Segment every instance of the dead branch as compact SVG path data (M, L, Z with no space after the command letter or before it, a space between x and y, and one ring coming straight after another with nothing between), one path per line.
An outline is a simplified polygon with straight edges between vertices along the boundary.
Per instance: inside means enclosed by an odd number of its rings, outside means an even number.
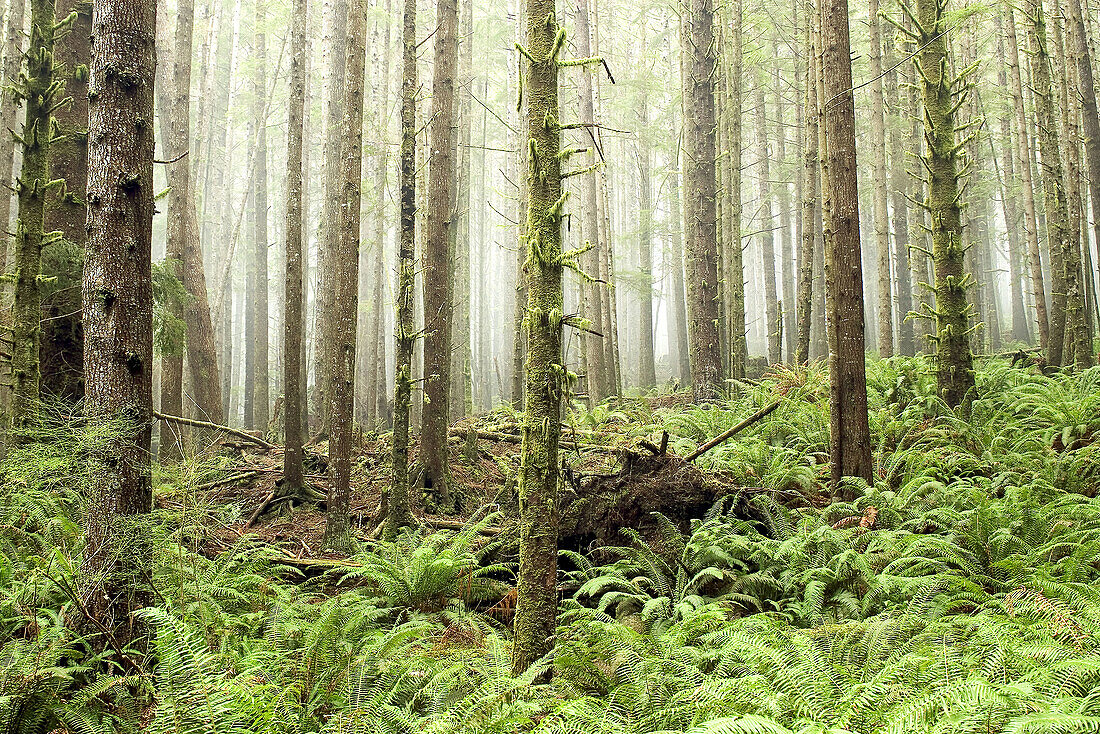
M205 421L169 415L154 411L153 416L160 420L188 426L213 430L218 430L257 445L268 450L272 450L280 447L263 439L230 427Z
M761 409L752 415L718 436L705 443L683 459L686 462L690 462L719 445L723 443L741 431L762 419L779 407L781 402L777 401Z

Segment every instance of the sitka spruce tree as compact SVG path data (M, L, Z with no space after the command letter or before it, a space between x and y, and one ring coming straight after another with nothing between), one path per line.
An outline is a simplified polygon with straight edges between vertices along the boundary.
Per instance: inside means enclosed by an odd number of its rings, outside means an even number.
M149 557L133 534L134 518L150 511L152 504L150 461L153 357L151 247L154 206L153 175L153 102L156 0L96 0L93 11L92 61L90 70L88 151L89 155L87 241L83 281L85 391L86 409L93 427L102 420L122 420L122 433L114 440L103 442L84 518L85 543L80 571L82 608L93 633L104 633L119 658L141 632L132 614L150 603L146 584L136 582L150 571Z
M967 90L968 69L957 75L951 73L947 45L947 0L917 0L915 7L902 6L912 19L913 31L906 31L919 50L914 61L923 100L925 151L919 159L926 178L926 199L920 204L930 215L934 272L934 304L922 303L923 315L934 320L936 333L929 335L936 348L938 394L952 407L965 406L971 398L975 384L970 339L972 329L970 325L971 308L966 295L972 279L964 270L965 248L962 235L960 178L965 174L959 163L968 140L957 141L958 134L966 131L955 124L955 114Z
M53 54L56 23L53 0L31 0L30 40L25 56L25 70L18 93L26 103L26 116L19 140L22 150L22 168L15 186L18 202L18 218L15 235L15 281L13 311L12 377L11 417L13 433L17 436L30 428L37 411L40 377L39 357L41 306L40 265L43 246L51 240L45 229L45 208L48 190L58 185L50 180L49 157L53 134L52 113L59 104L64 84L53 76Z

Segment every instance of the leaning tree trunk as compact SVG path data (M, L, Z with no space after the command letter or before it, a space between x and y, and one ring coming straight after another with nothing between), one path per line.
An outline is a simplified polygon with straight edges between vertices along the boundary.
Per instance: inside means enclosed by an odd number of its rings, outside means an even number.
M41 311L40 269L42 249L46 240L44 226L45 206L50 186L49 159L53 134L51 114L60 90L53 80L53 57L55 18L53 0L31 0L31 27L21 94L26 101L26 118L21 132L22 166L16 185L18 200L18 217L15 236L15 278L11 359L12 369L11 426L17 438L31 428L37 415L40 375L39 355Z
M1070 230L1062 159L1063 153L1059 132L1044 16L1040 0L1033 0L1029 8L1031 59L1031 81L1034 92L1044 195L1044 212L1047 226L1052 278L1052 295L1050 327L1047 354L1049 364L1060 365L1063 360L1066 331L1071 330L1074 340L1087 354L1092 352L1084 317L1084 293L1080 283L1080 258L1077 243L1078 233Z
M153 105L156 0L97 0L93 7L88 149L89 159L87 241L83 288L86 413L98 425L107 420L118 420L120 432L116 439L102 444L84 518L85 545L79 574L87 613L96 627L108 630L119 647L128 649L141 633L132 612L149 605L146 578L152 563L132 516L148 513L152 505L150 462L153 357L151 259L152 220L154 211L153 168Z
M693 395L698 402L718 399L724 392L722 362L717 328L719 287L716 219L716 157L714 83L715 58L714 53L713 12L710 0L692 0L684 9L681 49L688 59L685 71L684 107L685 127L684 164L686 240L686 268Z
M526 99L524 148L527 152L527 224L522 247L525 253L528 295L526 319L525 408L518 486L520 505L519 532L519 563L512 663L513 673L519 675L551 649L557 622L557 556L560 418L566 375L562 357L563 303L562 212L565 199L562 189L558 88L559 58L565 38L557 23L555 0L526 0L524 14L527 26L522 75Z
M871 448L868 421L865 367L863 284L859 227L854 104L847 0L823 0L821 17L822 65L825 140L824 183L826 289L831 325L829 331L831 476L835 486L845 477L858 477L870 483L872 477Z
M946 35L946 8L948 0L918 0L916 8L916 43L921 50L915 61L923 100L926 151L921 163L927 174L928 192L924 207L931 217L935 305L927 307L935 320L936 332L933 340L937 348L937 382L940 396L952 407L968 405L975 385L970 344L970 306L967 300L967 289L973 280L964 271L964 248L962 234L959 176L957 165L962 146L956 142L955 111L957 107L953 90L960 81L952 76L949 70Z
M349 3L343 126L343 148L340 241L332 256L333 322L332 331L335 338L331 355L332 394L329 421L329 465L332 484L327 503L324 547L346 552L354 546L349 516L353 429L355 345L358 304L358 256L360 240L365 66L366 9L364 0L353 0Z
M454 274L452 268L451 246L456 223L456 167L454 143L455 110L454 106L457 59L457 0L438 0L433 71L427 218L426 226L423 285L425 323L424 356L424 396L420 456L423 466L422 485L431 499L432 509L446 515L454 511L456 500L452 493L448 462L448 430L450 422L450 397Z
M393 469L385 525L385 536L394 538L400 529L412 523L410 508L408 464L412 379L412 361L416 338L414 316L416 222L416 125L415 104L418 84L416 62L416 0L404 0L402 40L401 136L399 193L400 205L400 225L395 323L396 336L392 460Z
M284 475L283 494L297 494L304 487L302 404L302 369L304 318L302 254L303 246L303 151L306 75L306 63L310 50L306 29L308 14L308 0L294 0L290 29L291 35L290 97L288 109L286 208L283 366L284 370Z

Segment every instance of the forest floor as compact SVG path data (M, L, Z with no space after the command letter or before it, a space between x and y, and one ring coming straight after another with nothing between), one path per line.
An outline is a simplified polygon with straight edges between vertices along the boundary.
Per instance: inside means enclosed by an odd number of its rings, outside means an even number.
M371 540L390 467L388 436L364 432L356 458L352 507L361 542L348 559L320 553L324 505L279 506L248 524L276 487L282 453L226 442L224 451L156 469L156 510L142 521L142 542L150 542L152 606L138 613L155 636L136 676L94 676L103 663L67 626L85 542L80 522L97 439L78 421L60 421L36 444L16 447L0 465L0 731L165 732L432 734L966 734L1100 732L1100 370L1046 374L1038 366L983 359L969 414L941 402L929 360L897 359L867 361L874 480L828 488L828 377L823 365L773 369L759 380L733 383L728 401L696 407L682 394L624 398L596 407L572 404L563 433L558 627L553 652L520 677L511 675L511 623L517 597L515 517L520 415L505 407L453 427L453 485L464 498L463 512L450 517L416 511L421 526L392 540ZM323 444L313 447L307 468L319 497L326 489ZM32 711L49 727L11 728ZM767 409L766 415L723 442L717 440Z

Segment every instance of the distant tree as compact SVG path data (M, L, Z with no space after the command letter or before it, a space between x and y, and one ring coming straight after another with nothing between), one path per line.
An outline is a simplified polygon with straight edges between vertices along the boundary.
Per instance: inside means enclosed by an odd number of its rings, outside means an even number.
M264 110L267 87L266 14L266 0L254 0L251 89L252 107L250 119L255 134L249 136L255 146L255 171L250 193L252 208L252 247L249 256L249 292L246 315L246 327L250 333L246 337L244 346L246 354L245 375L245 426L251 430L267 431L270 413L269 332L268 191L268 145Z
M153 347L152 329L151 234L154 205L153 174L153 89L154 85L156 5L155 0L97 0L93 7L90 80L88 153L89 159L87 241L83 288L85 339L85 409L90 419L121 419L126 430L118 439L103 443L84 518L85 545L79 574L87 613L113 635L115 643L125 650L141 632L131 613L148 605L147 587L138 579L152 567L144 543L134 542L132 518L150 512L152 501L150 465Z

